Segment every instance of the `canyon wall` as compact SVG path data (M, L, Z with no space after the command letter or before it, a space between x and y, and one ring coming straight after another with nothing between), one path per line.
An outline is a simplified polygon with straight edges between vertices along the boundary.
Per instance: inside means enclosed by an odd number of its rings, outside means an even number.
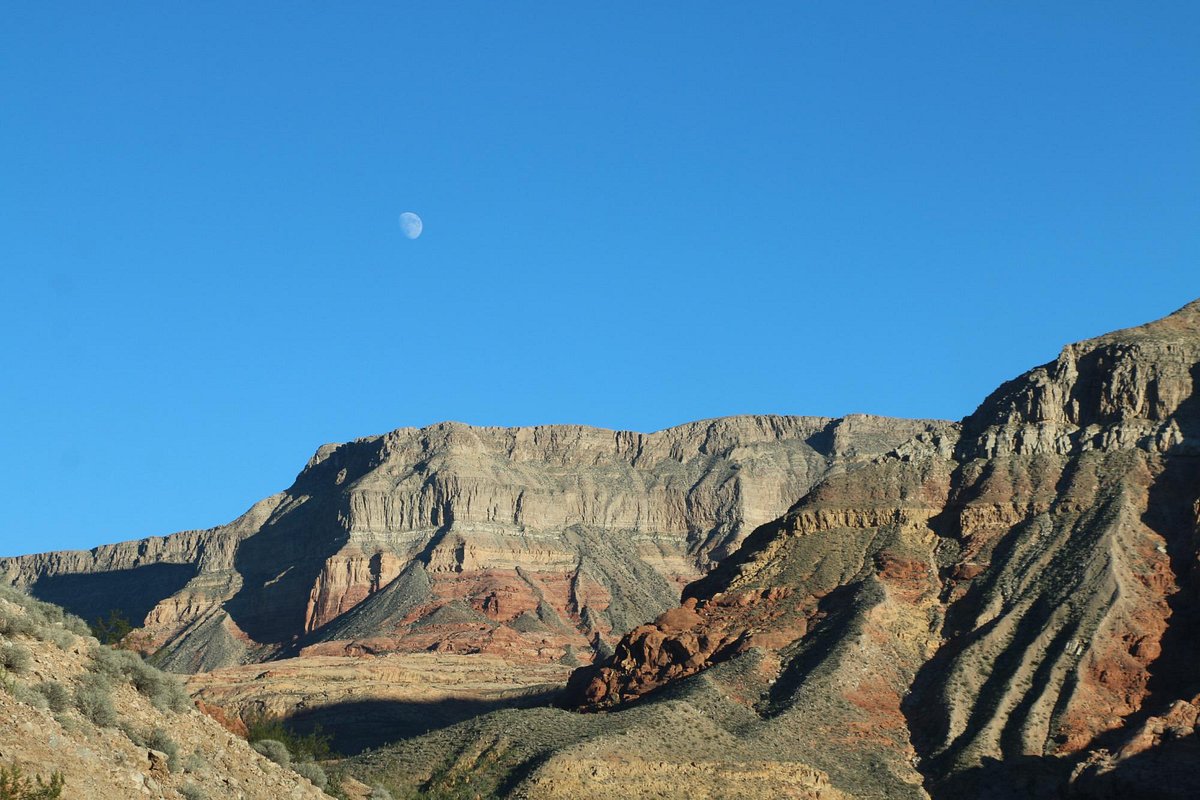
M947 423L852 416L841 419L760 415L697 422L649 434L571 426L480 428L451 422L321 447L289 489L260 502L230 525L92 549L0 559L4 581L70 607L90 618L118 607L144 628L145 643L170 668L189 672L286 655L342 655L433 650L453 654L490 653L525 661L582 663L607 650L620 635L678 602L680 589L738 547L753 529L781 515L820 478L854 467L914 436L946 429Z

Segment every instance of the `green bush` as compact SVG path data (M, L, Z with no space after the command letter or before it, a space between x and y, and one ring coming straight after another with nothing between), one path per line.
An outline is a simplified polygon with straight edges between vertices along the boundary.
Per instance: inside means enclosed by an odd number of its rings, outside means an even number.
M286 767L291 766L291 756L286 745L279 741L269 739L265 739L253 743L252 746L254 750L277 764Z
M272 740L282 742L298 761L325 761L338 757L331 745L332 737L324 732L320 725L316 725L310 733L305 735L298 734L290 728L280 719L261 715L245 719L248 731L247 739L252 743L265 740Z
M113 681L124 681L130 679L136 670L144 663L139 655L130 651L116 649L106 646L100 646L93 649L91 655L92 661L88 668L91 672L103 675Z
M115 645L122 641L127 635L133 631L133 627L129 621L119 609L111 609L107 618L99 617L95 619L89 627L91 633L100 643L108 645Z
M186 783L179 791L182 796L187 800L208 800L208 796L202 789L191 783Z
M22 683L14 685L11 693L14 699L21 703L45 710L49 708L48 700L40 693L27 685Z
M75 693L76 705L83 716L91 721L96 725L102 727L114 727L117 723L118 717L111 698L112 687L105 675L95 674L90 674L84 676Z
M0 612L0 634L7 637L22 636L32 636L37 632L37 627L27 615L15 609L6 609Z
M178 772L182 766L177 745L165 729L159 727L152 730L147 739L147 747L165 753L168 757L168 767L171 772Z
M65 710L71 705L71 698L70 693L66 687L57 681L50 680L42 682L35 689L44 696L48 703L48 708L53 712L57 713Z
M136 746L141 747L148 747L148 741L146 736L134 725L127 721L121 721L118 727L130 742Z
M56 627L49 627L42 631L42 639L52 643L61 650L68 650L74 643L76 637L73 633L65 629Z
M161 671L145 662L139 654L130 651L101 646L93 650L90 670L114 681L128 681L159 710L181 712L192 708L192 703L179 678Z
M324 790L328 784L328 779L325 772L319 765L314 762L305 762L293 765L293 770L298 774L307 779L319 789Z
M77 636L86 637L91 635L91 629L83 619L73 614L68 613L64 613L63 622L64 629Z
M23 674L29 670L32 662L30 651L22 645L9 643L0 648L0 668L12 673Z
M19 766L13 761L10 766L0 766L0 800L56 800L61 797L65 782L61 772L54 772L47 783L40 775L31 779L23 774Z
M372 788L370 795L368 796L368 800L393 800L393 797L388 789L380 785L377 785Z
M194 752L184 761L184 771L190 773L198 773L206 771L209 765L205 758L198 752Z
M178 677L161 671L139 659L138 663L131 670L130 678L133 685L139 692L148 698L158 710L181 712L192 707L192 702Z

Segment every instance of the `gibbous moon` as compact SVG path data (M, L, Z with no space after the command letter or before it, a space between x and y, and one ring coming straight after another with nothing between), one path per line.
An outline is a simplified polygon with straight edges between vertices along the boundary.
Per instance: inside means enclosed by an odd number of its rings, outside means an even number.
M415 213L406 211L400 214L399 219L399 223L402 231L405 236L410 239L416 239L421 235L423 228L423 223L420 217Z

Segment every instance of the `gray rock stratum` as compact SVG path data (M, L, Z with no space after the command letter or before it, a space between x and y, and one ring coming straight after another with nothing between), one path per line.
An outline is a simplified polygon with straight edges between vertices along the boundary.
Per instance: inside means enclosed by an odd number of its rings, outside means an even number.
M447 423L320 447L290 488L260 502L228 525L94 548L0 559L2 580L89 617L117 608L144 628L145 644L168 668L191 672L294 654L327 655L423 651L500 654L516 661L589 661L630 629L678 603L680 589L737 548L754 528L779 517L815 483L917 438L944 435L950 423L851 416L843 418L742 416L692 423L649 434L570 426L489 428Z

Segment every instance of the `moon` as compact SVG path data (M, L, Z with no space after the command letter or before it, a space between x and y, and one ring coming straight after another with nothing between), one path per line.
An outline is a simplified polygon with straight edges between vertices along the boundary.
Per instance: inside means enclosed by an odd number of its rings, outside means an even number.
M421 235L423 228L423 222L419 215L413 212L406 211L400 214L399 218L399 222L402 232L408 239L413 240L417 239Z

